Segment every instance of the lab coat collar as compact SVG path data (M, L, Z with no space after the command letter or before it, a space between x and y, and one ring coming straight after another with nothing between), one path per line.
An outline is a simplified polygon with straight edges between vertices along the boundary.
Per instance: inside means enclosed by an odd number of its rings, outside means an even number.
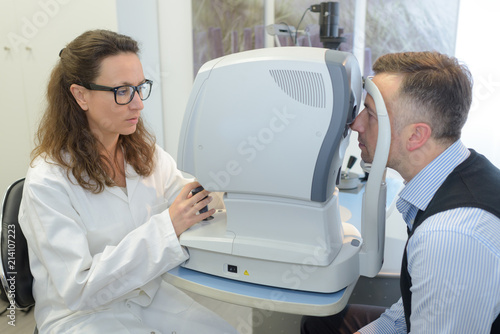
M125 170L126 168L126 184L128 197L131 198L138 185L141 178L137 173L132 166L126 163Z
M136 172L132 166L126 163L125 162L125 167L126 183L127 195L117 186L107 187L105 191L107 191L127 202L129 202L129 197L130 199L135 191L140 180L140 176Z

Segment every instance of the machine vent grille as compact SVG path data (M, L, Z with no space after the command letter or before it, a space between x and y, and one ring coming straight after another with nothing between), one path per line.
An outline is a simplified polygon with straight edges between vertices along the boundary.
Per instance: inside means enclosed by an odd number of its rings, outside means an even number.
M314 72L294 70L270 70L270 73L279 87L288 95L294 99L308 106L319 108L324 108L326 104L326 98L324 82L321 74Z

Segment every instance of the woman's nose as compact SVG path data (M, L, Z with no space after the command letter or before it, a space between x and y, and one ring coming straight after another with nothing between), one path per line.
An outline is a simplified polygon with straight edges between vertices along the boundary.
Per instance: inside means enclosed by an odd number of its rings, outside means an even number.
M142 110L144 107L143 101L140 98L139 94L136 91L134 95L134 96L131 102L130 101L130 105L133 109L137 109Z

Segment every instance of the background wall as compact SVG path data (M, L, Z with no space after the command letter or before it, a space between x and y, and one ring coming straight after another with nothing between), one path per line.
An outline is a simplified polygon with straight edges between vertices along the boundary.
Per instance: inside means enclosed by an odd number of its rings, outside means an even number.
M15 180L25 176L30 159L29 154L34 147L33 141L37 123L44 109L46 87L51 70L58 58L59 51L70 41L85 30L100 28L117 30L116 5L114 1L91 0L87 1L64 0L17 1L13 0L0 0L0 116L0 193L3 194L6 188Z
M496 40L499 29L497 22L500 11L500 2L487 0L461 0L457 36L456 58L467 64L474 78L473 101L468 120L463 130L463 139L466 144L488 157L500 169L500 132L498 128L500 124L500 114L498 104L500 97L500 64L499 60L500 46Z
M145 108L141 114L147 127L155 133L157 142L164 148L163 122L164 118L162 110L163 99L162 96L162 85L166 76L162 70L159 40L160 36L158 26L158 6L156 0L152 0L142 1L139 7L137 1L129 0L120 0L116 9L116 13L118 22L118 31L133 38L138 41L141 52L140 56L144 72L146 78L153 81L153 89L150 97L144 102Z

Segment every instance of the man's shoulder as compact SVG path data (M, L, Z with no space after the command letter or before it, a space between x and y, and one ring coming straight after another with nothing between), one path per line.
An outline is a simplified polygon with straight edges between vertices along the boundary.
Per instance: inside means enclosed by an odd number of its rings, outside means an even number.
M440 212L428 217L416 230L412 238L416 241L421 238L428 238L429 234L436 234L440 236L435 240L440 240L440 243L447 243L462 242L464 237L468 238L471 242L482 243L500 258L500 218L489 212L483 209L475 207L461 207Z
M471 150L471 155L451 172L436 192L424 213L424 219L439 212L462 207L472 207L485 210L495 215L500 218L500 208L498 205L498 190L500 187L500 170L497 168L483 156Z

